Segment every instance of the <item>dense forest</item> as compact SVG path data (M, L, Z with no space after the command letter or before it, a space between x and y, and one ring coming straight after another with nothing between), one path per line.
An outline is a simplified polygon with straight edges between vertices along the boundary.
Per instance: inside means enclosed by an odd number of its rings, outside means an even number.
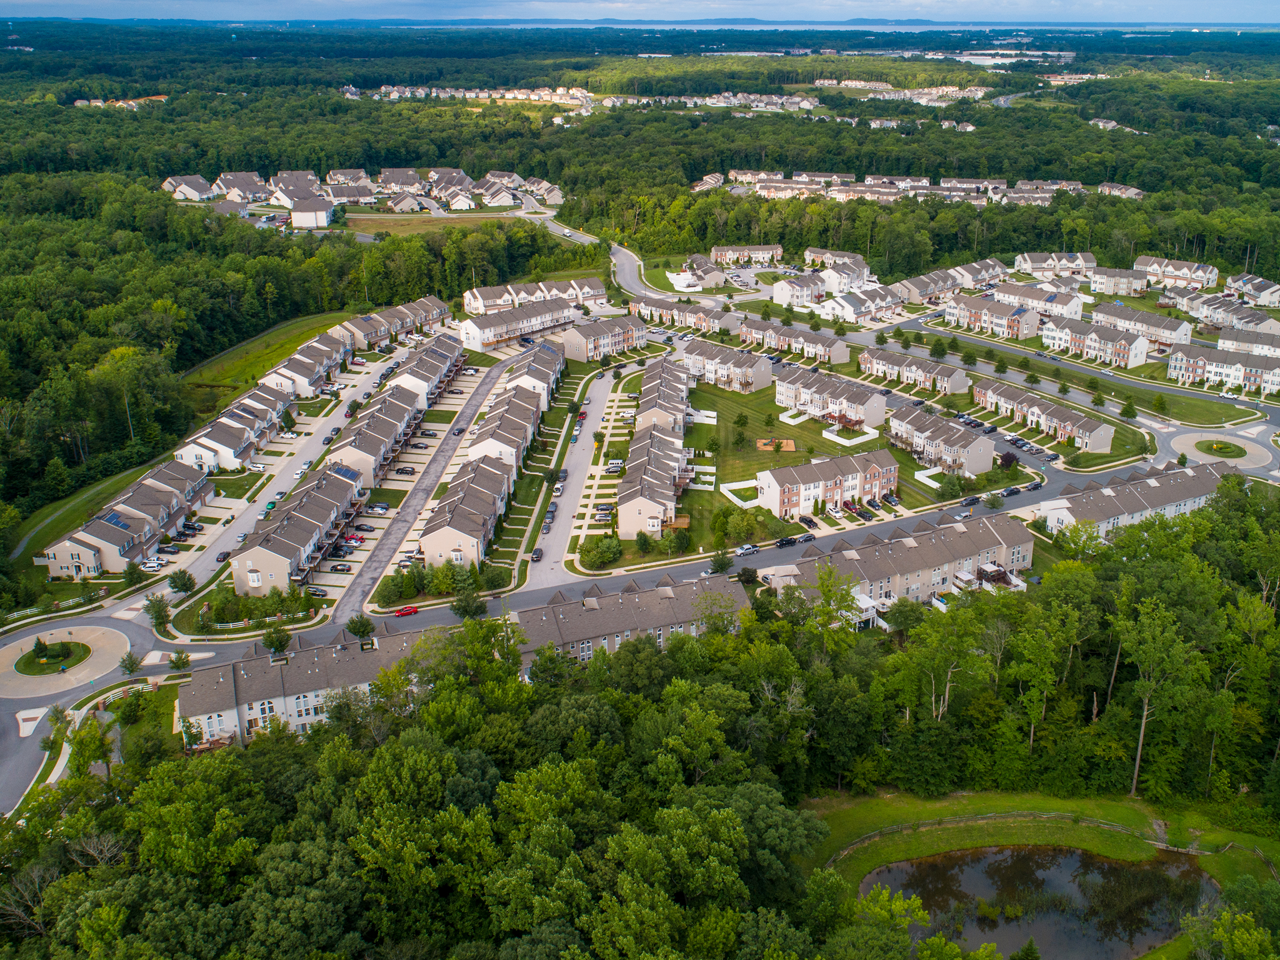
M1234 478L1202 512L1122 529L1110 544L1080 527L1059 542L1067 555L1031 594L976 592L944 614L904 598L889 611L896 636L850 632L834 611L847 608L849 584L825 573L813 594L764 589L743 609L708 601L703 635L636 639L579 667L548 649L538 654L529 684L518 679L520 636L494 621L468 622L456 633L431 633L367 695L344 694L302 740L277 726L247 746L186 759L144 697L131 697L68 735L60 724L49 745L71 740L70 775L24 809L25 824L0 826L0 918L7 922L0 957L328 960L341 957L503 960L538 958L788 960L960 960L945 931L911 935L919 901L855 892L858 878L808 866L827 828L796 805L837 788L858 795L885 786L930 798L955 790L1038 790L1059 798L1140 792L1152 804L1194 804L1208 821L1270 837L1280 831L1277 586L1280 569L1280 499L1271 487ZM1251 909L1262 928L1280 935L1280 885L1227 888L1222 912ZM118 724L131 724L120 761L103 766Z

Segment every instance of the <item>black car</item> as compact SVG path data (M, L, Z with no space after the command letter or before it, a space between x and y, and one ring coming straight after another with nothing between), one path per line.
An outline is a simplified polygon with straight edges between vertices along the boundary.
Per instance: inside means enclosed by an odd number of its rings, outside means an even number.
M922 399L919 399L912 401L911 406L916 407L920 407L924 405L925 401Z
M309 586L305 589L307 593L312 596L322 598L326 598L328 595L327 591L319 587L313 586Z
M230 551L223 551L218 553L215 558L216 562L220 563L224 562L229 559L231 555Z
M327 446L332 444L334 437L330 436L322 438L321 444Z
M981 498L977 496L967 496L959 502L962 507L970 507L978 505L981 501Z
M171 555L177 555L181 551L175 546L165 545L157 548L157 553Z
M856 516L865 521L873 521L877 518L872 513L864 508L860 508L854 512Z
M797 543L808 543L813 542L817 539L814 533L806 533L801 535L797 539Z
M1029 492L1036 491L1042 489L1043 484L1039 481L1034 481L1026 486L1025 490Z
M454 436L461 436L464 431L462 427L457 427L452 432Z
M874 510L879 510L883 509L879 501L878 501L873 498L867 501L867 506Z
M996 432L998 428L994 425L985 427L982 431L983 434L988 435L992 434Z
M900 500L895 496L891 494L885 494L883 498L884 502L892 506L896 506L900 504Z
M543 556L543 552L542 548L538 547L533 550L531 555L531 559L534 563L542 560Z
M562 483L566 481L568 477L568 473L567 469L563 468L559 472L558 481Z
M1005 489L1002 493L1003 497L1011 497L1020 494L1021 490L1017 487L1012 486Z
M335 436L340 433L341 427L333 427L329 432L329 436Z
M888 397L892 394L892 389L886 388L879 391L880 395Z
M438 435L436 431L427 430L425 431L421 431L420 436L428 438L437 438Z
M800 523L810 529L817 529L818 526L817 522L810 517L806 516L802 516L797 519Z
M358 532L362 532L367 533L376 532L376 529L373 525L361 523L354 526L354 529Z
M798 540L794 537L786 536L777 540L775 545L780 548L792 546L796 544Z

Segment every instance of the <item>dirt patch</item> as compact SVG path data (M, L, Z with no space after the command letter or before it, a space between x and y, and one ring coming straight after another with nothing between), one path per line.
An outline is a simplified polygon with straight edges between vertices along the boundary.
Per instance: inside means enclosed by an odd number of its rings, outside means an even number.
M756 447L758 451L764 451L776 449L782 452L795 452L795 444L794 440L787 439L769 438L769 439L756 439Z

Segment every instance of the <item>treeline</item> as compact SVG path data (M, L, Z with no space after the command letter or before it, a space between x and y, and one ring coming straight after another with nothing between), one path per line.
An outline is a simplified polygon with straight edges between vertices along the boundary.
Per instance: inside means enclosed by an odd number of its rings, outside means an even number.
M701 635L635 638L581 666L546 649L537 655L528 684L518 678L520 633L493 621L468 621L455 633L433 632L369 690L332 699L302 740L273 720L251 745L185 759L169 734L171 720L131 726L115 762L110 711L70 731L55 710L50 749L71 742L69 774L0 828L0 908L8 957L323 958L385 956L465 960L699 958L722 960L960 960L950 927L918 943L907 927L919 904L874 892L861 899L847 877L813 866L827 828L796 805L827 790L868 793L883 785L931 798L956 790L1036 790L1062 797L1126 794L1135 788L1153 805L1194 803L1207 822L1274 837L1280 808L1276 594L1280 579L1280 500L1271 486L1228 479L1204 511L1122 529L1109 544L1082 527L1058 538L1066 555L1030 593L980 592L953 599L947 614L903 598L888 611L896 637L844 627L851 585L825 571L813 593L763 588L747 606L700 600ZM1245 884L1227 890L1232 910L1252 909L1263 928L1276 922L1278 888ZM145 703L116 707L130 724L149 714Z
M0 265L0 497L24 514L79 487L148 460L176 442L191 426L192 408L176 374L287 319L343 308L367 309L433 295L452 300L476 282L495 283L532 273L599 263L601 249L564 244L538 224L522 220L387 239L377 244L361 244L344 232L287 238L237 218L214 215L207 207L181 206L149 185L107 175L15 176L0 178Z
M1280 123L1280 80L1242 81L1234 83L1208 82L1201 80L1132 76L1082 84L1057 92L1063 99L1079 104L1079 115L1086 120L1096 117L1109 118L1140 131L1167 136L1204 132L1216 137L1272 137L1276 131L1266 129Z

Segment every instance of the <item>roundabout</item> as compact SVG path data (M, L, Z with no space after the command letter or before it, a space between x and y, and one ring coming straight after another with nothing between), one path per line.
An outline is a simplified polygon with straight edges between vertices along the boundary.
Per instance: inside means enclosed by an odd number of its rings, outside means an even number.
M1239 437L1234 437L1221 433L1202 432L1182 434L1171 439L1170 443L1174 450L1197 462L1225 462L1244 469L1256 469L1270 466L1272 462L1271 452L1259 444Z
M112 628L77 626L42 631L14 640L0 651L0 699L21 699L44 696L54 696L116 672L121 658L129 651L129 642L125 634ZM43 664L33 653L37 636L46 643L53 655L45 655ZM59 662L60 644L66 642L69 656Z

